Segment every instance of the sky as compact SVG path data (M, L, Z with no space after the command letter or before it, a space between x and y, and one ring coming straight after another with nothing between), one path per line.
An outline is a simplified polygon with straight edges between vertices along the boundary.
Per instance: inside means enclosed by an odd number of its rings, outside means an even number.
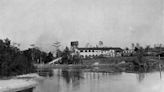
M34 44L44 50L52 50L53 48L52 44L57 41L61 42L62 47L69 46L71 41L79 41L79 46L82 47L89 43L94 47L99 41L103 41L104 46L117 47L121 47L123 48L131 45L131 43L139 43L142 45L152 44L159 43L164 43L164 9L164 0L0 0L0 39L8 38L12 40L12 42L20 43L20 49L26 49L31 46L29 44Z

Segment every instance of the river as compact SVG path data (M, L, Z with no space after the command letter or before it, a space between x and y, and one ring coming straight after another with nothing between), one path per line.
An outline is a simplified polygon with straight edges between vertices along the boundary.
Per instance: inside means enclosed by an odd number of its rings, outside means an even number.
M40 75L45 77L45 79L41 81L39 81L39 85L38 85L30 91L26 91L29 92L164 92L164 76L163 78L164 72L160 72L142 73L124 73L126 72L119 73L115 73L95 72L88 72L78 69L47 69L39 72Z

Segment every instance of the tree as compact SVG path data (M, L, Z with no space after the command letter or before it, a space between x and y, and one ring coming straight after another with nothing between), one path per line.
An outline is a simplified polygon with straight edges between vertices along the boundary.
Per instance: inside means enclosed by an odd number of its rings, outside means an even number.
M66 47L63 52L62 57L62 64L67 64L72 63L71 60L71 54L68 47Z
M85 45L86 48L90 47L90 43L86 43L86 47Z
M56 41L55 44L54 42L52 46L55 47L56 57L60 57L61 55L59 47L61 46L61 42Z
M11 41L7 38L3 40L6 42L4 42L7 47L11 47L10 46Z
M134 51L137 52L139 49L140 48L135 47Z
M28 73L34 71L34 67L32 61L28 61L27 57L25 55L21 54L20 54L16 56L13 62L15 62L10 64L10 69L13 71L11 73L15 75L18 74Z
M27 57L28 57L29 62L30 61L33 61L33 63L44 63L42 62L46 63L47 62L47 58L48 54L47 53L36 48L30 48L27 50L23 51L24 55ZM52 53L51 52L51 54L52 54Z
M136 49L135 48L135 44L133 42L131 45L132 50Z
M130 49L127 47L124 49L127 51Z
M72 57L72 63L75 64L79 64L80 62L80 55L78 54L74 55Z
M56 52L56 57L58 57L56 58L61 57L62 53L62 51L58 49Z
M35 69L31 60L26 55L24 52L25 51L20 51L20 49L12 45L11 46L11 41L7 38L4 40L0 40L0 76L5 76L16 75L20 74L33 72Z
M53 60L53 58L54 58L52 53L50 52L49 52L44 63L47 63Z
M99 41L99 47L102 47L103 45L103 41Z
M150 49L150 45L148 45L145 47L145 51L148 52Z

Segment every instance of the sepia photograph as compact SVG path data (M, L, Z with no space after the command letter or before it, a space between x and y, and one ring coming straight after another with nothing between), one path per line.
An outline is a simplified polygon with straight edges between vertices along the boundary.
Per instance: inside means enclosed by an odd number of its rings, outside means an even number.
M164 0L0 0L0 92L164 92Z

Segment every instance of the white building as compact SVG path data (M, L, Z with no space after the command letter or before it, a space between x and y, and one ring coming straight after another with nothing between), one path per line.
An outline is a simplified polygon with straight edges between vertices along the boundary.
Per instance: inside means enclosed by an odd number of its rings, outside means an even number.
M124 51L120 48L105 47L101 47L100 49L100 47L98 48L94 47L96 48L77 48L76 52L77 51L78 51L82 58L86 58L89 57L90 58L100 56L108 57L112 57L121 56L122 55L122 51Z

